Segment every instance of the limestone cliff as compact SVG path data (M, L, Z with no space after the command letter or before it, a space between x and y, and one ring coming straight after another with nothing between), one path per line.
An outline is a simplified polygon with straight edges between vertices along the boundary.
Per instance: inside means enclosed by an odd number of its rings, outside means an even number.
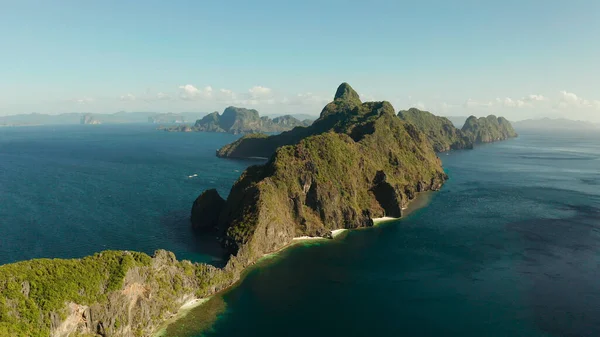
M462 129L463 133L475 143L486 143L498 141L516 137L518 136L509 121L502 117L497 117L493 115L490 115L486 117L477 118L474 116L470 116L466 121Z
M162 129L168 131L191 131L214 132L225 132L235 134L250 134L262 132L279 132L289 130L295 127L306 126L307 123L288 115L283 116L272 119L266 116L260 117L258 110L233 107L232 106L225 109L223 113L214 112L196 121L193 127L188 127L188 129L182 130L182 126L167 127Z
M38 259L0 266L0 336L31 337L104 336L135 337L150 336L160 324L173 315L185 301L212 294L230 284L233 278L229 272L204 264L193 264L188 261L177 261L172 253L158 250L152 258L144 253L121 251L106 251L81 259Z
M423 111L415 108L401 111L397 114L401 119L413 124L426 134L433 147L436 152L442 152L452 150L465 149L469 149L473 148L473 141L461 130L456 128L450 120L445 117L437 116L427 111Z
M264 254L284 247L296 236L326 236L333 229L367 227L372 225L372 218L387 216L400 217L404 206L419 192L440 189L446 178L440 162L426 136L413 125L398 119L392 106L387 102L361 102L358 95L348 84L342 84L338 89L334 100L324 108L319 119L311 127L293 130L278 136L245 138L243 147L249 140L259 142L254 151L265 144L294 143L276 149L267 164L248 168L234 185L226 202L218 209L214 207L201 207L203 203L215 205L220 197L211 190L200 196L194 205L199 213L192 212L194 226L213 229L223 237L223 243L234 255L228 263L232 270L239 270L255 261ZM208 213L219 211L219 219L215 222ZM267 152L251 152L255 155L267 155Z

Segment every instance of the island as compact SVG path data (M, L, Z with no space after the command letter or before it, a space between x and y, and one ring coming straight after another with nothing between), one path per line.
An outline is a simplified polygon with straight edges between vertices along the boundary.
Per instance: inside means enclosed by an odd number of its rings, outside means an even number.
M469 117L462 128L462 132L467 135L472 142L477 143L487 143L504 140L518 136L509 121L503 117L497 117L493 115L488 115L490 116L477 118L474 115Z
M412 109L400 111L398 115L401 119L411 123L418 127L421 131L425 133L433 146L436 152L443 152L451 150L466 149L473 149L473 140L461 130L455 127L453 123L448 118L437 116L427 111L423 111L416 108L410 108Z
M201 119L197 120L193 126L183 125L160 128L163 130L171 132L192 132L196 131L203 132L223 132L235 134L270 133L285 131L297 127L310 125L310 120L301 121L289 115L280 116L272 119L266 116L261 117L258 111L254 109L241 108L230 106L224 110L221 115L216 111L205 116Z
M442 152L461 149L472 149L474 145L499 140L503 140L518 136L506 118L491 115L484 118L469 117L462 129L458 129L448 118L437 116L429 112L412 108L398 112L398 118L413 125L420 131L424 133L436 152ZM343 132L346 126L346 121L339 119L339 115L335 114L336 109L355 109L352 104L360 103L360 99L348 84L342 84L338 89L335 100L326 106L320 116L312 125L302 128L296 128L276 135L256 134L246 135L235 141L220 148L216 153L217 157L230 158L268 158L281 146L296 144L301 140L309 136L319 134L330 131ZM338 99L341 97L346 97L345 101Z
M333 101L325 106L318 120L308 127L298 127L275 136L249 135L232 150L245 155L258 155L270 158L265 164L248 167L233 186L226 200L213 189L202 192L192 204L190 225L198 235L214 234L231 256L223 268L177 260L173 254L159 249L152 257L143 253L126 251L106 251L80 259L37 259L0 266L0 335L41 337L92 336L134 337L150 336L182 308L196 303L234 284L241 276L243 271L264 256L288 246L298 237L332 238L339 230L369 227L375 224L374 220L385 217L399 218L410 201L422 192L439 190L448 178L434 149L433 138L414 123L398 117L390 102L362 102L350 85L343 83L337 90ZM471 139L484 141L482 130L492 126L475 119L466 134ZM444 130L449 139L461 133L451 130ZM222 116L213 116L214 125L220 125ZM496 119L497 123L507 130L504 120ZM435 127L427 124L428 131L434 131ZM265 151L252 142L267 147Z

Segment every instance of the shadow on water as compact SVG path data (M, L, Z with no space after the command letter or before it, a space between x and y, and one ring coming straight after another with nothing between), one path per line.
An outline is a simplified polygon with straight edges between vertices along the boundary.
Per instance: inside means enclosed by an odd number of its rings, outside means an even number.
M208 257L208 261L202 261L218 267L223 267L226 263L228 258L228 254L222 247L218 241L216 236L205 234L199 235L192 230L190 223L188 212L181 211L179 212L173 212L164 216L160 220L161 224L165 229L168 234L168 239L176 244L184 246L186 251L192 252L204 256Z
M557 336L571 337L600 336L600 266L598 237L600 233L600 208L589 205L575 205L566 203L559 206L574 211L575 215L569 218L553 219L540 218L512 223L508 228L519 233L524 243L521 264L517 267L519 273L530 280L530 288L527 293L536 323L542 330ZM598 198L579 196L579 198L595 204L600 205ZM571 196L566 199L573 203L575 196Z

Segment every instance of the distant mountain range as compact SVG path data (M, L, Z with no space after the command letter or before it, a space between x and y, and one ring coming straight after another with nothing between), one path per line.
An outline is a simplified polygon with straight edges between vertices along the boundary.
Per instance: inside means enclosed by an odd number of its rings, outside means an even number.
M529 119L516 122L512 123L515 129L520 130L600 130L600 124L586 121L563 119L565 118L558 118L554 119L550 118L543 118L539 119Z
M110 114L92 113L76 112L59 114L55 115L35 113L5 116L0 116L0 126L20 126L43 125L78 124L113 124L136 123L193 123L208 113L202 112L164 113L152 112L124 112L123 111Z
M517 131L522 130L600 130L600 124L587 121L576 120L572 120L564 118L550 118L547 117L543 118L529 119L510 122ZM448 116L447 118L453 123L455 127L460 128L462 127L467 119L467 116Z

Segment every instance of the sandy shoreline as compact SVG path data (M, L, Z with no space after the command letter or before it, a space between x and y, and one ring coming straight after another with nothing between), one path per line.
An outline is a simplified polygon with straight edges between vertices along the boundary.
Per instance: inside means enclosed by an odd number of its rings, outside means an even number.
M193 298L183 303L180 307L175 314L172 315L169 319L165 321L157 331L152 334L152 337L164 337L167 331L167 327L178 320L186 315L193 309L209 301L211 297L205 298Z
M373 224L376 225L381 223L393 221L398 220L401 218L387 217L382 217L380 218L373 218Z
M184 311L192 309L206 302L211 298L209 297L207 298L195 298L190 300L186 302L179 308L178 313L181 311Z
M207 302L211 297L229 290L234 287L245 278L242 276L236 282L207 298L194 298L184 303L179 309L177 313L164 324L162 328L155 333L152 337L165 337L166 329L170 324L174 323L180 318L184 316L193 309ZM277 257L280 252L297 244L306 241L330 240L334 239L350 229L338 229L330 231L331 238L306 236L294 237L289 243L275 251L271 252L265 254L255 262L246 268L246 270L250 269L260 262L269 259ZM408 207L403 208L404 211L408 208L407 214L428 204L430 193L422 192L414 199L409 202ZM372 218L374 226L383 223L399 220L401 218L386 217Z

